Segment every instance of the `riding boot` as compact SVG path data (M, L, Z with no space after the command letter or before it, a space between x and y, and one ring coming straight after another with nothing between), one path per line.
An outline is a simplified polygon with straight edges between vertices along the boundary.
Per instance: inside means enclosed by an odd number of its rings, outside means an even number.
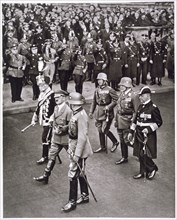
M83 176L79 176L80 190L81 190L81 194L85 193L86 195L89 195L88 188L86 181L84 180L87 179L86 175L84 175L84 177ZM84 179L85 176L85 179Z
M69 197L69 201L75 201L76 202L77 201L77 197L78 183L77 178L73 178L70 182L70 188Z
M108 131L107 135L109 138L113 143L114 144L118 142L117 140L111 131Z
M43 157L46 158L44 157L48 158L49 146L51 145L47 144L43 144L43 148L42 157Z
M101 148L105 149L103 148L107 147L105 145L105 134L103 133L99 133L100 144Z
M50 175L51 175L51 171L52 171L55 164L55 161L50 159L48 162L43 175L39 177L34 177L33 179L39 182L43 182L44 184L48 184L48 180Z

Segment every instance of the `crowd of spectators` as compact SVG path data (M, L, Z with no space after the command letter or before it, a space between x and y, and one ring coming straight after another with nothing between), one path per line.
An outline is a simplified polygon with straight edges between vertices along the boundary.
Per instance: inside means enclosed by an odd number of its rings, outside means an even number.
M62 4L46 3L42 4L38 3L36 4L32 3L20 4L10 4L4 3L2 6L2 20L3 42L3 64L6 65L7 54L9 53L9 48L15 43L17 43L19 52L23 55L28 55L30 48L33 44L38 44L39 53L42 53L42 49L46 39L53 39L55 38L62 42L69 39L70 34L73 32L78 40L78 44L82 47L85 44L84 37L87 38L87 34L90 33L95 41L102 36L102 30L106 29L108 25L110 30L115 32L118 40L124 41L125 37L131 28L140 27L147 28L150 34L152 32L160 34L162 38L164 33L171 32L174 28L174 7L173 3L164 7L156 5L149 7L146 4L143 8L143 2L141 7L127 7L126 5L110 4L106 6L101 4Z

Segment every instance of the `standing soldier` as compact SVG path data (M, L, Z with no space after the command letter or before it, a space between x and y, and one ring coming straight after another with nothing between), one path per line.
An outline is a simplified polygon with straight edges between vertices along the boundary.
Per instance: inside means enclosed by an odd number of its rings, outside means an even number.
M67 91L68 83L70 75L71 68L71 64L72 60L73 52L67 43L65 39L64 38L63 43L61 47L60 54L60 65L58 69L59 71L60 85L62 90Z
M93 78L94 64L95 60L94 55L94 53L96 49L96 44L93 40L93 38L90 33L89 33L87 37L87 41L84 48L83 49L83 53L85 56L87 62L88 68L87 73L88 71L88 76L86 80L89 81L91 81L91 79L93 83Z
M102 71L107 67L108 63L108 57L105 50L104 50L102 41L100 38L97 42L97 48L94 53L95 60L94 67L93 79L95 83L95 87L99 86L98 85L97 79L98 73Z
M55 63L58 59L58 55L56 50L55 49L51 47L52 43L52 40L50 39L46 39L45 42L43 49L43 56L45 64L46 64L44 69L43 72L44 70L44 75L48 76L50 79L50 84L48 84L52 87L53 78L55 73Z
M98 130L99 134L100 144L100 148L99 148L95 151L94 152L96 153L107 150L105 135L107 135L111 141L112 141L113 145L111 149L111 153L115 151L119 143L111 131L109 130L113 119L114 117L114 107L116 106L118 97L115 90L108 86L107 83L107 75L104 73L99 73L97 77L98 82L98 86L95 91L92 104L91 104L89 116L91 118L93 118L93 114L95 110L95 118L96 122L95 124Z
M7 65L8 69L6 74L9 76L9 80L11 85L12 103L13 103L16 101L24 101L21 97L22 87L23 87L22 83L24 74L24 71L26 67L27 60L25 56L19 54L18 51L18 46L17 44L13 44L10 50L10 52L7 56Z
M68 95L67 91L60 90L56 92L55 93L54 97L55 99L56 105L54 109L54 112L50 118L50 122L53 127L51 143L51 147L49 150L49 159L43 175L33 179L39 182L42 182L46 184L48 183L48 180L52 170L55 165L56 158L62 149L65 148L65 150L68 150L68 140L69 142L68 133L68 125L71 118L72 112L68 105L66 103L66 98Z
M39 74L38 65L39 60L41 56L42 55L38 54L38 49L36 45L34 43L31 47L31 53L29 57L28 58L30 63L29 72L30 79L32 83L33 95L33 100L34 100L38 99L40 91L39 92L39 87L38 87L36 78Z
M157 165L156 165L152 159L158 158L157 157L157 135L156 130L161 126L163 122L161 116L159 108L154 104L153 103L151 99L151 93L152 93L149 87L148 86L144 86L140 91L139 95L141 103L139 107L135 117L130 128L131 128L131 132L129 138L132 139L132 134L135 130L134 148L133 155L139 157L140 167L140 172L136 175L133 176L134 179L139 179L143 177L144 177L144 173L146 173L146 177L151 180L153 179L158 169Z
M152 64L151 75L152 81L151 85L156 84L156 77L158 80L158 85L161 86L162 86L161 80L163 76L164 70L164 63L166 63L167 57L167 51L164 44L160 41L160 34L156 35L156 40L153 42L151 44L150 61L148 61Z
M85 76L87 69L87 63L85 58L82 54L82 52L80 48L79 47L75 54L73 58L74 68L73 74L73 78L75 83L75 88L76 92L80 93L81 94L82 94L83 88L83 83L86 77Z
M41 25L37 25L36 28L33 38L33 43L37 45L39 53L43 54L42 53L42 48L44 44L45 39L44 32L44 31Z
M130 36L128 33L125 37L124 41L122 43L121 41L121 46L123 53L123 59L122 57L123 62L122 71L123 77L125 77L129 76L128 69L128 52L130 44L129 42L130 38Z
M109 67L109 78L108 78L111 84L111 87L116 90L118 89L118 82L119 84L121 77L122 79L122 74L123 56L123 52L120 46L120 44L117 39L115 39L112 44L114 46L110 48L109 55L110 62Z
M42 139L42 156L37 162L39 165L44 163L48 161L48 153L50 145L51 137L51 130L49 120L50 116L53 114L55 105L54 93L51 89L49 85L50 81L50 78L46 76L40 75L37 78L37 83L39 87L40 93L37 107L33 115L32 119L31 124L34 125L39 121L39 124L43 126Z
M133 86L135 86L135 78L136 80L136 84L139 85L138 78L138 73L140 66L139 48L138 44L136 42L134 37L133 36L130 40L130 45L128 49L129 49L128 52L128 69L129 75L128 73L129 77L133 80L132 81Z
M138 71L137 83L139 84L140 80L140 76L142 73L142 84L146 84L145 85L147 84L146 80L147 81L148 68L150 53L150 45L148 41L148 36L149 35L145 34L140 35L142 36L142 40L141 40L139 45L140 47L139 46L140 52L139 50L140 54L140 71Z
M89 195L88 186L86 180L87 178L85 173L86 163L87 158L93 154L93 153L88 136L89 123L88 122L88 117L85 111L82 106L84 104L84 100L83 96L79 93L75 92L71 93L70 93L68 101L71 106L72 112L73 110L73 115L69 123L69 131L68 129L69 137L69 147L68 151L70 162L68 175L70 182L69 200L67 204L62 208L62 211L67 212L74 210L78 204L87 203L89 202ZM78 188L78 178L79 180L81 194L81 197L77 200Z
M119 83L120 89L121 92L117 102L116 112L115 121L115 126L117 129L118 134L120 139L121 145L121 150L122 158L115 163L117 165L128 162L128 146L126 141L126 137L128 130L129 129L134 115L136 110L137 110L139 103L137 97L134 93L132 89L132 82L131 78L127 77L123 77Z

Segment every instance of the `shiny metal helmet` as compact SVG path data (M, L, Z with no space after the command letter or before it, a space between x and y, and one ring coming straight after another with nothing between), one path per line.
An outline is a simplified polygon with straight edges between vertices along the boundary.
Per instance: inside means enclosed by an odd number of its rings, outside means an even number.
M132 79L128 77L124 77L122 78L121 79L121 80L119 84L119 86L123 86L128 87L126 88L132 87Z
M97 80L101 79L107 81L108 81L107 76L105 73L102 72L98 74L97 79Z
M84 97L79 93L77 92L71 92L69 95L69 96L68 100L69 104L78 105L83 105L85 101Z

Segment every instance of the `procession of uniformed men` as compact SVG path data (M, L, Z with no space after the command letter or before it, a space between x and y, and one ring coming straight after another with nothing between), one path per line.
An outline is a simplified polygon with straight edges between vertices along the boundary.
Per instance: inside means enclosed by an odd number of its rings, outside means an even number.
M151 77L151 85L156 84L162 86L162 79L165 74L165 68L167 68L169 78L174 79L174 52L173 19L174 13L172 8L164 9L153 8L133 9L116 6L105 8L97 7L90 5L85 8L80 8L73 5L59 6L55 4L3 4L3 61L4 79L9 80L11 86L12 102L24 101L21 96L22 87L27 84L32 84L33 95L32 100L38 99L37 107L32 118L31 124L35 125L38 121L43 128L42 135L42 154L37 164L47 163L44 173L38 177L34 177L35 181L47 184L57 157L60 159L59 154L64 147L69 157L70 161L68 175L70 184L69 199L67 204L62 207L62 211L67 212L75 209L78 204L89 203L89 185L85 171L86 161L93 153L89 138L89 119L95 118L95 126L98 130L100 145L95 153L108 152L108 137L112 143L110 150L112 154L120 144L122 157L116 162L116 166L128 162L128 146L134 146L134 156L138 157L140 164L139 174L133 176L134 179L146 178L152 181L158 168L152 159L157 158L157 143L156 130L163 124L159 108L151 101L151 90L147 83L148 72ZM85 80L95 84L95 91L88 115L84 109L83 85ZM132 31L127 31L126 26L158 26L162 28L152 28L147 33L143 32L138 40ZM67 90L69 80L75 80L75 91L69 94ZM140 84L143 86L138 94L133 91L133 87ZM60 83L58 91L54 92L52 88L53 83ZM113 122L117 130L116 137L110 128ZM81 194L78 199L78 181L79 181Z

